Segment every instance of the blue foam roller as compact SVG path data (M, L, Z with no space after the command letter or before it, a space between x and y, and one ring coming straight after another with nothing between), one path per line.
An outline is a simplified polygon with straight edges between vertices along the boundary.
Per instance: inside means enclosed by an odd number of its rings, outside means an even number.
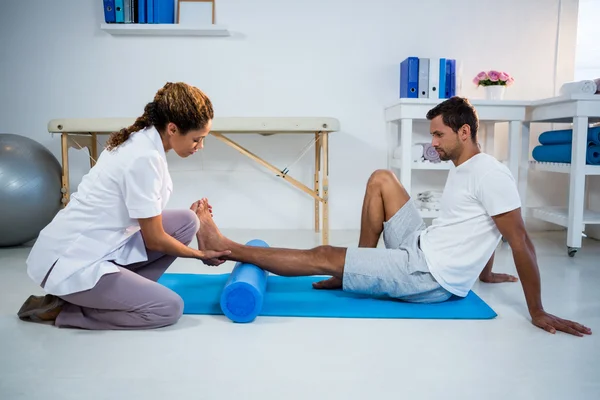
M221 309L224 315L234 322L241 323L246 323L251 322L258 316L262 309L267 283L268 272L252 264L238 262L234 267L221 293L220 302ZM247 246L269 247L268 244L261 240L255 239L246 243Z

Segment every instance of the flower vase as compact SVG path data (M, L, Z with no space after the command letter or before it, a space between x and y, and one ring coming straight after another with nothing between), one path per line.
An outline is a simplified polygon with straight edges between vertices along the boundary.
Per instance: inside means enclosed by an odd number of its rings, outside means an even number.
M485 96L486 100L501 100L504 98L505 88L507 86L501 85L491 85L489 86L484 86Z

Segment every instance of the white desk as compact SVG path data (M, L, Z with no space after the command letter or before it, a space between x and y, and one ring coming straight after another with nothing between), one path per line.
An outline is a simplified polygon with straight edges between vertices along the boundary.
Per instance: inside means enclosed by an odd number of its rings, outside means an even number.
M582 234L586 224L600 224L600 213L585 209L585 181L587 175L600 175L600 166L586 165L587 134L588 124L600 122L600 95L571 95L533 101L528 108L523 133L523 153L529 155L529 139L530 123L538 122L543 123L573 123L573 139L571 163L567 164L529 162L528 157L523 160L521 172L526 182L528 168L544 171L570 174L569 197L568 208L554 207L532 208L532 215L536 218L562 226L567 227L567 249L569 256L573 256L582 245ZM524 204L526 197L522 197Z
M329 144L328 137L331 132L339 131L340 125L338 119L323 117L291 117L273 118L251 117L214 118L211 134L218 139L270 170L276 175L314 198L315 226L315 232L320 232L322 223L322 244L329 244L329 212L328 201L329 183L328 178L329 164L328 155ZM314 187L310 188L290 176L287 169L279 169L241 146L226 136L227 133L268 135L279 134L308 134L314 136L315 156ZM102 134L106 135L133 124L136 118L92 118L88 119L53 119L48 124L48 132L53 133L60 133L62 138L62 182L63 204L68 203L70 194L68 152L71 147L78 149L87 148L90 154L90 166L93 167L98 157L97 136ZM322 222L320 216L320 208L321 204L323 208Z
M385 118L388 134L388 168L400 168L400 180L410 195L412 180L412 169L431 169L436 170L453 168L452 163L415 163L411 161L411 149L413 142L413 120L426 120L426 115L429 110L447 99L401 99L394 104L385 108ZM508 167L516 180L519 180L519 191L521 195L525 196L527 184L527 176L519 176L519 166L522 158L520 145L521 131L526 115L526 108L530 101L512 101L478 100L469 100L475 108L481 121L487 124L488 130L497 122L509 122L509 134ZM398 145L398 128L400 128L400 145L402 149L402 154L400 162L392 157L394 150ZM486 152L493 154L493 136L489 135L485 139ZM436 217L438 213L421 209L423 217ZM523 157L528 157L528 148Z

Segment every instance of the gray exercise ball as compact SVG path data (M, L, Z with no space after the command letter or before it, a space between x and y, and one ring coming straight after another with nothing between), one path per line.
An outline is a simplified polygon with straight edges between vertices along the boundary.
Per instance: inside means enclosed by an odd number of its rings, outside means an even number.
M37 237L40 231L51 221L61 208L61 179L62 173L60 163L48 149L32 139L23 136L12 134L0 134L0 247L4 247L21 245Z

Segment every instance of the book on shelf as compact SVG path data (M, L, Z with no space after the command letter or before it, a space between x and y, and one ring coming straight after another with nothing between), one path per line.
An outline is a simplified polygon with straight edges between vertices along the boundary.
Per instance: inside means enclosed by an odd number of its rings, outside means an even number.
M176 2L173 0L102 0L104 9L104 23L111 24L175 24L175 14Z

